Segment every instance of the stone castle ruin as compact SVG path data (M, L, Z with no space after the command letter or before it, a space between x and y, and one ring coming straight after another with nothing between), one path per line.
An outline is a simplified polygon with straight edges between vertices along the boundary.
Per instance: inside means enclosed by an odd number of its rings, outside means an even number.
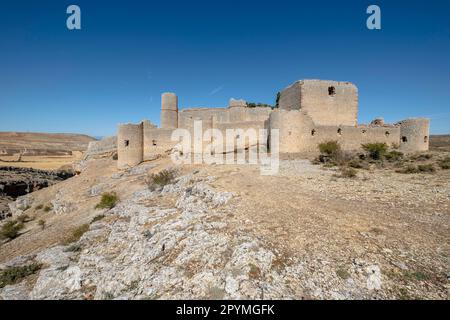
M202 120L202 130L217 129L223 132L224 138L226 129L255 129L279 129L279 154L309 154L318 153L318 144L329 141L338 141L342 149L348 151L359 151L364 143L384 143L393 148L398 148L404 152L427 151L429 146L429 119L421 118L404 120L394 124L387 124L381 119L376 119L367 125L357 123L358 105L358 89L354 84L347 82L316 80L300 80L281 91L279 95L277 108L255 106L250 108L244 100L231 99L228 108L188 108L179 110L177 96L173 93L162 93L161 116L161 124L160 129L147 120L137 124L119 124L117 139L118 165L120 169L135 166L144 161L154 159L156 155L165 153L174 147L178 142L171 139L173 129L182 128L193 132L195 121ZM248 141L246 145L263 145L269 147L269 140L259 136L252 141ZM237 134L236 139L241 138Z

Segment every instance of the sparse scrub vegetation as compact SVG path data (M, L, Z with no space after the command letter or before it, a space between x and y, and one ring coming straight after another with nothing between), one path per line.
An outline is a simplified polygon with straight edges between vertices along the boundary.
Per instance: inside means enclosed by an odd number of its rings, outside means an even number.
M341 148L339 143L336 141L327 141L329 142L320 143L318 147L319 147L319 149L320 153L331 157L336 155L341 152Z
M62 243L65 245L67 245L75 242L79 240L89 229L89 224L84 224L74 230L73 231L71 235Z
M347 167L341 167L340 170L340 175L337 177L348 178L353 178L357 177L357 170L353 169L355 168Z
M386 155L388 149L388 145L385 143L366 143L368 144L363 144L361 145L364 151L368 152L369 157L374 160L383 160L385 155Z
M43 209L44 205L43 207L43 204L40 204L35 207L36 210L40 210Z
M385 159L391 162L401 161L403 159L404 155L403 153L395 150L388 152L384 155Z
M422 165L418 165L418 169L420 173L421 172L432 173L436 171L435 167L431 164L424 164Z
M156 174L152 174L146 179L146 183L149 189L149 190L153 191L161 189L166 185L172 184L174 181L177 175L177 171L174 169L165 169Z
M116 193L114 192L110 192L108 193L104 193L102 194L100 202L95 206L95 209L110 209L114 208L119 200L119 199Z
M22 230L24 226L25 225L21 222L16 220L10 220L5 223L2 227L0 231L0 238L3 239L7 239L11 240L15 238L19 235L20 230Z
M420 154L412 156L411 159L415 161L424 161L432 159L433 155L432 154L428 154L424 153L426 154Z
M436 171L435 167L431 164L425 164L416 166L413 165L409 165L404 168L397 170L396 171L396 172L406 174L426 173L432 173Z
M93 218L91 222L91 224L101 220L106 217L104 216L106 215L101 214L103 215L98 215Z
M262 103L259 103L247 102L246 107L248 108L263 107L272 108L273 110L274 106Z
M43 208L44 212L50 212L52 209L52 205L50 204L48 204Z
M41 269L41 264L34 263L29 265L16 267L12 267L8 268L0 273L0 289L8 285L16 284L28 276L34 274Z
M438 164L441 169L446 170L450 169L450 157L446 157L446 158L439 160Z

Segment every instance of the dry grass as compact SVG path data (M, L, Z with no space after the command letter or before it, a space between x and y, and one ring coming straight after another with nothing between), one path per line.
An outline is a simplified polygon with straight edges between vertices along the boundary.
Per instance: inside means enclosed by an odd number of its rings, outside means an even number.
M119 198L115 192L111 192L109 193L104 193L102 194L100 202L94 207L97 209L110 209L114 208L119 200Z
M82 225L74 230L73 230L71 235L63 241L64 246L65 245L68 245L72 243L77 242L89 229L89 224L84 224Z

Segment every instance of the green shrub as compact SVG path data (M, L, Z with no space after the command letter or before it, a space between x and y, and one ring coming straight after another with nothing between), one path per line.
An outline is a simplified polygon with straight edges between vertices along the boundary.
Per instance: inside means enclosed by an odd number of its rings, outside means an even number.
M384 157L389 161L393 161L391 162L402 160L404 156L405 155L401 152L394 150L393 151L387 152Z
M385 143L369 143L365 144L362 144L362 148L367 152L368 152L370 158L374 160L382 160L384 157L388 149L388 145Z
M420 172L424 172L431 173L435 172L436 170L432 164L425 164L423 165L418 165L418 169Z
M84 224L72 231L71 235L67 238L65 240L63 243L63 244L67 245L77 241L82 237L84 233L86 233L89 229L89 224Z
M247 108L263 107L272 108L272 109L275 108L271 105L266 104L262 103L259 103L247 102L246 105Z
M35 209L38 210L44 209L43 208L43 204L40 204L36 206Z
M45 211L43 212L50 212L52 209L52 205L49 205L49 204L45 206L43 210Z
M0 273L0 289L8 285L16 284L28 276L34 274L41 269L41 264L34 263L29 265L16 267L10 267Z
M95 209L111 209L115 207L119 199L116 193L114 192L110 192L112 193L104 193L102 194L100 202L95 206Z
M19 235L19 232L24 226L22 222L14 220L10 220L5 223L2 227L0 231L0 238L3 239L9 239L11 240L15 238Z
M331 156L339 154L341 152L341 148L339 143L336 141L327 141L329 142L320 143L318 147L321 154L328 155L326 156Z
M93 218L91 222L91 224L101 220L106 216L102 214L103 215L98 215Z
M150 190L153 191L160 189L166 185L172 184L177 174L176 170L172 169L165 169L155 174L151 174L146 180L147 185Z

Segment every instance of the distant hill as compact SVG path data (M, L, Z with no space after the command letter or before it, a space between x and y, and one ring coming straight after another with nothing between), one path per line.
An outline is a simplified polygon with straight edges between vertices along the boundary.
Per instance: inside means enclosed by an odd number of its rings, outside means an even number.
M450 151L450 134L446 135L431 135L430 138L430 149L433 150Z
M18 153L22 153L25 155L67 155L72 153L72 151L82 151L86 150L88 143L95 140L95 138L81 134L59 133L54 134L52 133L15 132L0 132L0 155L13 155Z

